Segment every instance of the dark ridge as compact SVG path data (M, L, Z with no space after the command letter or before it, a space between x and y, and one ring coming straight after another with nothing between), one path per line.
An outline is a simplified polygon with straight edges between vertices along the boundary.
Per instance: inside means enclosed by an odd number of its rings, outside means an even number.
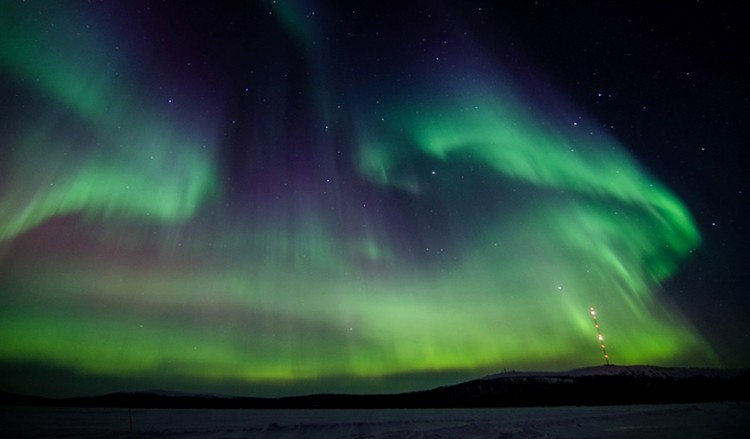
M609 405L687 403L726 401L749 401L750 370L663 368L648 366L605 366L558 373L550 372L510 372L424 391L396 394L372 395L322 394L277 398L263 398L189 394L157 391L130 393L113 393L99 396L56 399L0 392L0 405L11 406L124 407L156 408L273 409L418 408L528 407L532 406Z

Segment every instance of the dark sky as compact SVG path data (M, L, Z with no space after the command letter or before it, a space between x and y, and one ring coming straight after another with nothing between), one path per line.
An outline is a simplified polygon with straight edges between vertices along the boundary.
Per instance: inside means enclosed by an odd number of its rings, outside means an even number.
M54 396L149 388L265 395L323 392L388 392L425 388L512 368L558 370L603 362L589 308L596 307L612 363L687 366L747 367L750 361L746 215L748 183L748 22L730 2L376 2L12 2L0 8L0 389Z

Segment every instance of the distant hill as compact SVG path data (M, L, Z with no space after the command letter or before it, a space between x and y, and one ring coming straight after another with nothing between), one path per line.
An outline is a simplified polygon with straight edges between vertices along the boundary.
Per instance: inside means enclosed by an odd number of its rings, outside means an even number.
M0 405L103 407L200 408L348 408L487 407L648 404L723 401L750 401L750 369L736 369L668 368L652 366L613 366L581 368L565 372L505 372L458 384L423 391L397 394L375 395L324 394L278 398L262 398L191 394L158 390L132 393L115 393L98 396L60 399L29 396L0 392Z
M604 405L725 401L750 401L750 369L669 368L652 366L616 366L612 365L577 369L565 372L508 372L489 376L476 380L432 390L435 396L444 401L457 401L462 406L545 406L568 405Z
M742 369L693 368L671 367L665 367L645 365L619 366L617 365L602 365L576 369L564 372L521 372L515 371L505 372L488 376L481 379L488 380L504 378L529 377L568 377L628 375L641 376L645 377L681 379L702 376L723 379L730 379L736 377L746 370Z

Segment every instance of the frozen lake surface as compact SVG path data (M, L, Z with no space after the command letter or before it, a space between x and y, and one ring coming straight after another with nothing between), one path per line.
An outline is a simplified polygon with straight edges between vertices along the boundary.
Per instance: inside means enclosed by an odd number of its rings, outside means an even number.
M92 408L0 407L0 436L25 438L52 437L119 437L240 438L249 437L282 438L565 438L687 438L700 437L733 438L750 437L750 403L711 403L705 404L650 405L593 407L460 409L296 410L212 410L190 409L132 409L132 434L128 409Z

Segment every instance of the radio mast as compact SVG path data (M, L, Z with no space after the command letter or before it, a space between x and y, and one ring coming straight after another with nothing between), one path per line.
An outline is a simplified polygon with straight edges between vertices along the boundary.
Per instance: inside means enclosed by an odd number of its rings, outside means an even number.
M609 359L604 341L604 338L601 331L600 326L597 319L597 315L595 309L592 307L590 307L590 313L593 319L597 333L598 338L605 362L608 367L610 364Z

